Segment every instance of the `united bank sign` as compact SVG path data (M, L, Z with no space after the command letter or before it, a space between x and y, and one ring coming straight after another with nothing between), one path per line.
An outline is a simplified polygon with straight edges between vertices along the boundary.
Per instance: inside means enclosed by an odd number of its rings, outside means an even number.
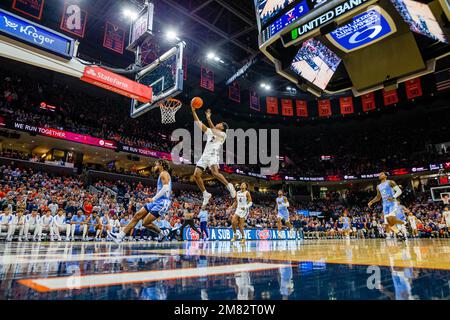
M67 59L72 59L74 48L74 40L64 35L23 18L8 12L4 10L0 9L0 34L7 37L23 43L51 53Z

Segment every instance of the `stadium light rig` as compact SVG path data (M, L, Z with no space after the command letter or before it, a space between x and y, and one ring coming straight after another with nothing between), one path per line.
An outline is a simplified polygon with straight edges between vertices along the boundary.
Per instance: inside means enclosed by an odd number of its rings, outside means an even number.
M208 60L213 60L217 62L219 62L223 64L225 63L224 60L223 60L213 52L211 51L209 52L208 52L207 56Z
M267 91L271 90L271 86L263 82L260 84L260 87L266 90Z
M138 13L134 11L127 8L124 8L122 12L124 17L128 18L129 20L134 21L138 18Z
M173 30L168 30L166 33L166 38L170 41L180 41L180 39L177 34L178 33Z

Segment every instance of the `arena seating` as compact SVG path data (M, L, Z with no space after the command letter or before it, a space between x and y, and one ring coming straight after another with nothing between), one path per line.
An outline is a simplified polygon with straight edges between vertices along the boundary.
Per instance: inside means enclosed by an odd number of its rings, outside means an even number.
M281 174L305 176L345 175L356 175L376 172L409 166L419 166L449 161L450 155L446 150L435 150L431 145L448 141L450 114L438 112L427 114L421 114L407 121L399 121L368 126L364 121L354 127L338 126L311 126L301 134L302 139L297 139L295 135L284 134L281 138L283 142L280 154L288 157L280 170ZM39 81L2 70L0 70L0 115L11 120L41 126L45 126L111 140L132 146L149 148L169 153L174 143L170 141L170 128L162 126L158 117L146 115L137 119L130 119L127 108L116 108L114 112L110 112L112 104L121 103L121 100L106 101L97 97L87 96L82 92L71 90L67 87L48 83L43 79ZM55 110L49 111L38 107L42 101L51 101L59 107ZM321 161L321 155L332 155L332 161ZM244 169L259 170L259 166L241 166ZM360 134L354 135L355 130Z
M111 226L128 223L131 215L144 204L145 200L155 192L154 188L140 182L131 184L127 182L118 180L111 176L109 180L99 180L88 184L81 176L62 175L27 169L21 169L3 165L0 169L0 209L3 216L7 211L16 216L18 212L29 214L35 209L41 217L50 209L54 216L61 208L68 222L79 210L87 218L95 211L102 217L109 213ZM344 199L341 195L331 194L325 199L319 199L314 201L293 203L290 207L294 228L306 238L341 238L339 217L346 211L352 220L352 237L358 238L385 237L382 225L381 208L377 206L372 212L366 204L371 195L362 193L360 194L347 194ZM407 205L419 220L418 227L420 237L449 237L449 232L442 218L442 206L434 203L424 194ZM260 200L251 211L248 221L249 228L276 228L274 201ZM172 228L176 228L183 217L184 203L190 203L189 211L198 213L200 200L197 193L190 191L177 191L168 218ZM208 207L211 217L209 227L230 227L230 217L228 209L232 203L228 197L215 196L215 202ZM321 211L325 213L324 218L304 216L296 214L297 210ZM148 239L142 236L142 229L132 233L138 239Z

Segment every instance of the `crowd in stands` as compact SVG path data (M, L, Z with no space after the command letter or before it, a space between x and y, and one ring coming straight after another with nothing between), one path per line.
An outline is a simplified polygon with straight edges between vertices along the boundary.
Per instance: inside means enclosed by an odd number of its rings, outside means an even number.
M121 181L97 181L89 185L81 176L63 176L4 166L0 166L0 231L7 240L31 240L40 241L43 235L48 235L49 239L60 240L64 239L70 241L77 239L86 240L96 240L107 239L107 231L117 231L127 225L133 216L155 192L154 186L149 186L138 183L132 184ZM367 201L373 193L354 195L332 195L326 198L307 202L291 203L291 218L295 231L305 238L342 238L342 217L345 213L350 217L352 228L351 236L356 238L386 237L383 227L380 205L371 210L367 206ZM418 219L417 226L419 237L449 237L448 223L443 216L443 206L431 201L425 196L418 196L408 206ZM167 215L157 220L156 224L161 228L176 230L180 227L186 213L193 213L197 216L200 211L201 197L200 192L182 191L174 194L171 208ZM275 204L274 199L255 201L247 221L248 228L276 228L276 219ZM229 197L215 196L206 209L209 214L208 226L213 227L230 227L232 213L229 209L232 203ZM138 240L153 239L157 236L138 224L129 236L133 239ZM322 213L316 216L297 214L297 210L305 210ZM181 236L175 232L175 239Z
M364 120L352 127L342 126L327 126L325 130L323 125L309 127L292 135L288 127L280 132L282 141L280 154L286 157L280 169L280 174L304 176L349 175L371 174L392 169L417 166L426 166L431 163L447 162L450 158L450 153L446 149L436 150L434 145L439 142L448 142L450 114L446 112L433 112L395 123L383 121L369 125ZM12 121L16 121L38 126L49 127L111 140L131 146L151 148L158 151L169 152L174 144L170 139L170 130L162 125L158 116L146 114L136 119L129 118L128 107L120 105L120 101L90 96L71 87L49 82L35 80L0 70L0 116ZM42 101L50 101L57 106L56 110L45 110L39 107ZM259 172L259 167L238 165L245 171ZM331 160L321 160L321 155L331 155Z

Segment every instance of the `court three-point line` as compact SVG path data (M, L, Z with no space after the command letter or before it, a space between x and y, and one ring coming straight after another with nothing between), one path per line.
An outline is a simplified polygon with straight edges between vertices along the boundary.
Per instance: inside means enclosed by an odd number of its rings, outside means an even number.
M251 263L243 264L225 265L208 267L177 269L150 271L103 274L83 275L77 276L31 279L26 279L18 280L21 284L42 292L77 289L136 283L140 283L165 280L170 280L189 278L246 272L251 272L281 268L288 266L284 264Z

